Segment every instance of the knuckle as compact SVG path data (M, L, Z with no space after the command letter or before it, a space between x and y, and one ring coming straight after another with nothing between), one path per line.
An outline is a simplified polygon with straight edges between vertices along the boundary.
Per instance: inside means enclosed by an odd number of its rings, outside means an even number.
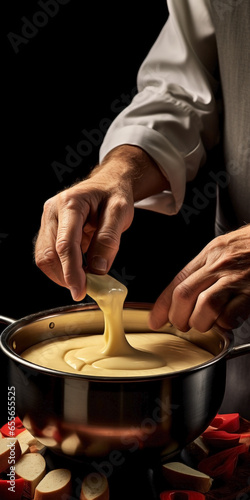
M72 243L66 239L58 239L56 242L56 251L59 256L60 257L67 256L71 254L71 249Z
M97 210L98 203L96 202L94 197L91 198L87 193L83 193L79 194L71 188L59 194L59 210L71 213L75 213L79 215L84 215L85 217L91 212L91 206L94 211Z
M63 191L58 195L59 205L61 208L62 206L68 209L73 209L73 210L79 207L79 205L78 201L74 195L72 193L70 189L66 189L68 190Z
M35 256L35 262L38 268L42 270L47 270L45 269L51 268L56 260L56 255L55 251L51 248L49 248L43 251L41 251L36 253Z
M46 212L51 209L51 208L53 201L52 202L53 198L50 198L46 200L43 206L44 212Z
M206 304L210 309L211 309L215 308L218 304L219 298L219 293L210 294L205 291L201 291L198 297L197 303L199 304L199 308L201 311Z
M43 215L45 218L46 219L50 219L54 218L54 198L48 198L50 199L46 200L43 206Z
M100 231L98 237L98 242L104 246L112 249L116 250L119 248L120 242L120 237L118 233L114 230L112 228L108 228L110 229L105 231Z
M191 298L193 294L193 291L190 286L189 286L184 282L183 282L176 286L176 287L173 292L173 300L175 300L178 304L178 301L189 301Z
M125 211L123 210L126 210L128 203L127 205L127 200L122 196L116 196L116 197L112 199L111 206L116 212L121 213Z
M129 218L133 217L133 206L131 211L131 206L125 196L121 194L121 195L110 198L108 205L108 209L112 214L116 223L125 218L129 216ZM131 217L130 215L131 212Z

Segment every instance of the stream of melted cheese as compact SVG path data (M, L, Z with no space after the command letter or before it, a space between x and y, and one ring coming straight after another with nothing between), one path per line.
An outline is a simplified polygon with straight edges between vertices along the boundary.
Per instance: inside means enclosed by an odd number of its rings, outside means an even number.
M174 335L163 333L124 333L122 316L123 306L127 293L126 287L109 275L96 275L87 273L87 294L95 300L104 314L104 335L86 335L69 338L61 337L41 342L31 347L22 353L22 357L31 362L42 366L66 372L107 377L145 376L162 374L185 369L201 364L212 358L212 354L185 340Z

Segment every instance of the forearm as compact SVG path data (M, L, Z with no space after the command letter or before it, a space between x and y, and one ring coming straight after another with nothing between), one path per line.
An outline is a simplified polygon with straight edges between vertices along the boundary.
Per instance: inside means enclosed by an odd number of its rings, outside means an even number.
M134 202L139 201L147 197L160 193L165 190L170 188L169 182L156 163L144 150L139 147L130 145L121 145L108 153L100 165L99 165L92 171L91 176L95 175L102 171L105 171L105 176L111 176L116 182L123 181L126 187L126 184L130 185L133 193Z
M144 150L156 163L169 181L171 187L167 192L152 196L140 202L140 208L149 208L168 215L176 214L181 208L185 195L186 183L194 179L200 167L206 160L206 151L217 143L219 136L219 127L217 101L218 82L214 79L214 71L217 65L217 52L209 0L179 2L168 0L169 17L163 29L138 72L138 92L130 104L115 119L109 128L100 149L100 162L112 151L124 144L130 144Z

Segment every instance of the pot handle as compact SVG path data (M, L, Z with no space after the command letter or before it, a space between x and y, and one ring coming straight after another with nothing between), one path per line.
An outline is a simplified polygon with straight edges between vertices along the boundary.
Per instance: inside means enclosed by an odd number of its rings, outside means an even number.
M246 343L248 344L239 345L232 348L229 352L226 357L226 359L232 359L245 354L250 354L250 343Z
M8 325L13 324L16 320L12 318L7 317L0 315L0 323L3 323Z

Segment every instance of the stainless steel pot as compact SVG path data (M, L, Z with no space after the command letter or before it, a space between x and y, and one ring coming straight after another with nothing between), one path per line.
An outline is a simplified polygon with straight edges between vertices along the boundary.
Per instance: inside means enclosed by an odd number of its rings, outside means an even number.
M20 355L27 348L41 341L56 337L103 333L103 315L96 304L79 304L34 314L13 322L1 333L1 348L7 359L8 385L14 388L15 394L16 412L30 432L50 448L57 452L67 455L79 455L86 458L110 456L116 453L127 452L131 454L138 450L147 450L160 452L165 456L177 451L200 435L209 424L219 410L224 395L226 375L226 363L228 359L250 352L250 343L236 348L232 346L232 333L215 327L204 334L192 329L188 333L183 333L170 326L163 327L160 331L183 337L214 354L212 360L190 369L164 375L147 377L110 378L79 375L61 372L36 365L26 361ZM148 317L150 306L145 304L127 303L124 308L124 326L126 332L133 331L137 333L151 331L148 327Z

